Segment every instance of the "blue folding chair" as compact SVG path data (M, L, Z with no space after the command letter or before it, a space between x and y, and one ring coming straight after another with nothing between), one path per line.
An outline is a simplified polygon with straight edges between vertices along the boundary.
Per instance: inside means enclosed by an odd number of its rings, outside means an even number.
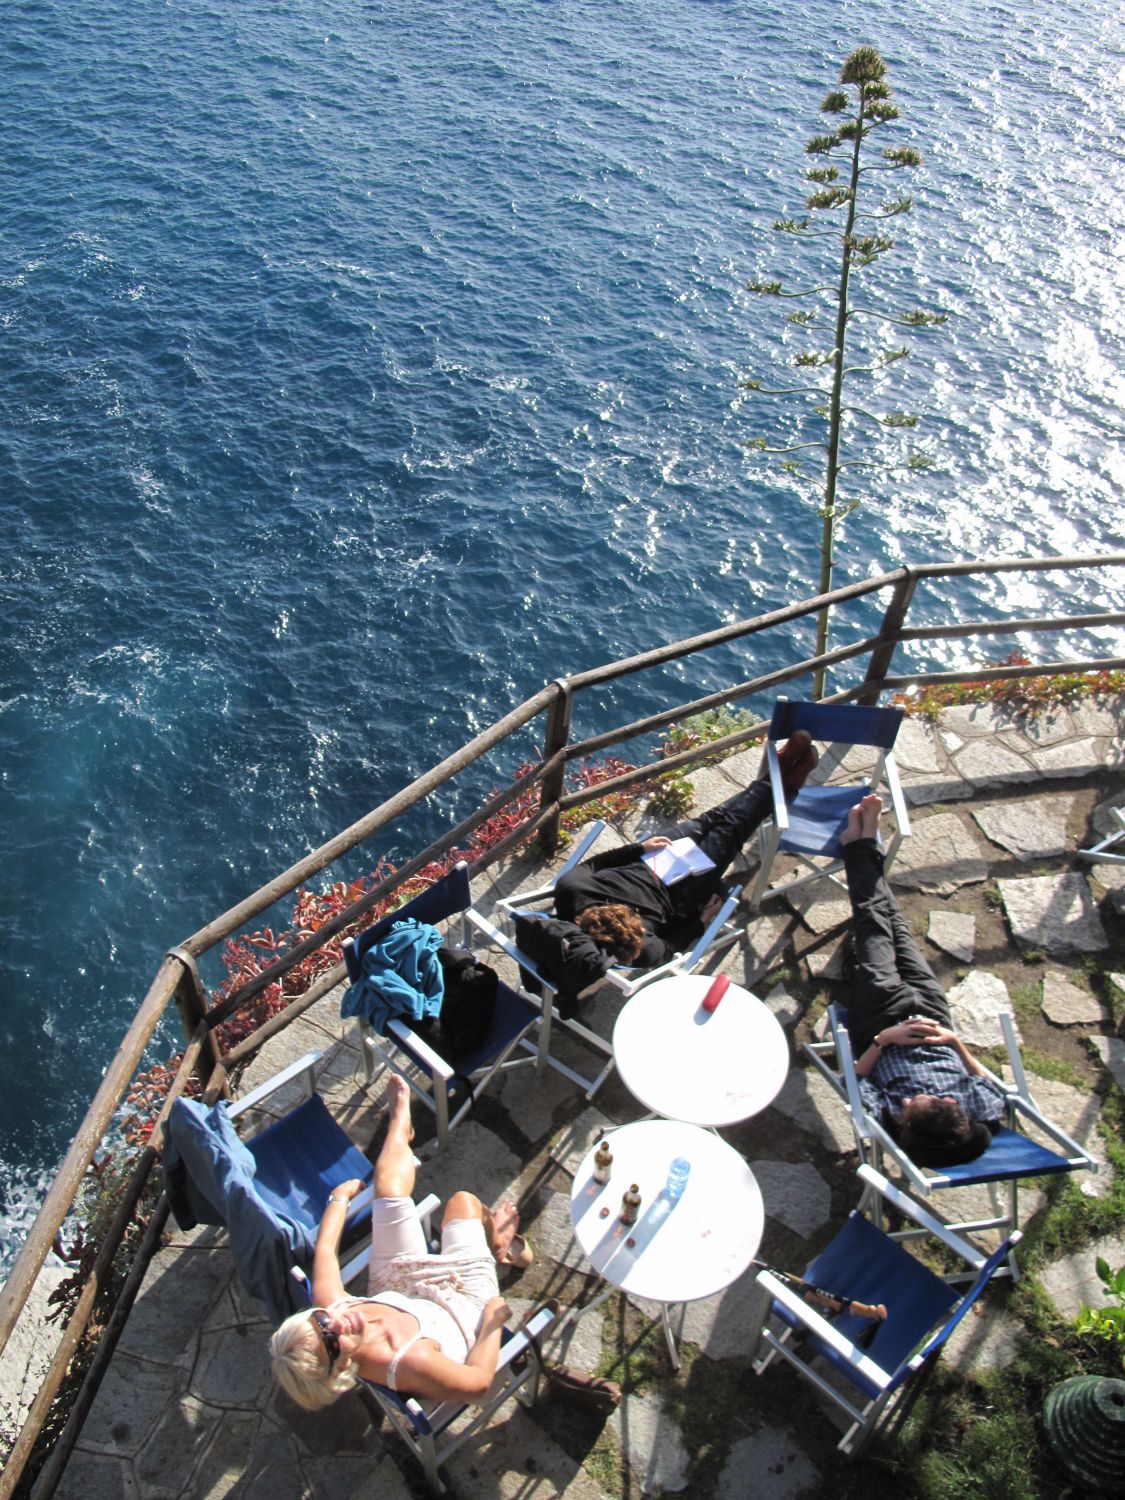
M1020 1236L1017 1231L986 1259L869 1166L859 1168L867 1199L884 1202L916 1221L919 1233L935 1235L970 1266L976 1279L963 1295L856 1209L829 1245L802 1272L803 1281L848 1301L885 1306L886 1320L878 1321L846 1309L834 1314L810 1305L802 1293L770 1270L760 1270L756 1279L764 1294L752 1349L755 1372L760 1375L779 1354L835 1406L843 1410L849 1424L838 1446L849 1457L856 1458L882 1423L896 1394L916 1391L952 1333L982 1293ZM822 1361L829 1367L823 1372L814 1362Z
M358 1017L368 1083L386 1067L403 1077L413 1092L435 1115L438 1149L445 1147L450 1132L468 1113L481 1089L502 1071L531 1062L541 1071L549 1064L550 1007L499 980L492 1023L483 1042L470 1051L446 1058L425 1036L403 1019L391 1018L384 1036ZM432 925L456 922L455 942L468 949L475 930L519 964L525 960L490 921L472 908L468 866L462 861L425 891L342 946L342 954L350 981L360 979L364 954L384 938L395 922L409 918ZM538 1029L537 1041L530 1039Z
M846 1024L846 1012L836 1006L828 1007L829 1035L823 1042L804 1043L805 1052L848 1109L861 1159L880 1172L889 1160L914 1193L927 1196L945 1189L982 1185L988 1189L994 1211L990 1217L959 1222L942 1221L948 1229L963 1236L992 1231L1010 1233L1019 1229L1019 1182L1024 1180L1072 1172L1085 1168L1097 1171L1097 1164L1089 1154L1043 1114L1031 1095L1010 1014L999 1016L1013 1081L1010 1085L986 1069L986 1074L1006 1093L1007 1123L996 1131L987 1150L970 1162L933 1169L915 1164L881 1122L864 1109ZM1020 1130L1022 1120L1046 1137L1049 1146ZM1015 1279L1019 1272L1013 1255L1005 1271ZM871 1202L878 1223L878 1202ZM908 1239L915 1232L907 1230L901 1236Z
M760 863L748 904L753 911L766 899L842 869L842 848L839 841L852 806L866 794L885 786L891 801L897 827L885 850L885 867L889 870L903 838L911 833L909 816L892 750L903 716L903 709L782 700L776 704L768 732L766 750L774 813L759 829ZM791 801L785 797L776 744L805 729L817 743L830 745L838 756L856 745L876 751L874 766L864 783L847 785L805 784ZM779 852L793 855L805 870L771 885L773 861Z
M480 1403L424 1401L368 1380L361 1381L361 1390L369 1395L420 1464L431 1491L438 1496L447 1491L441 1472L456 1452L482 1429L497 1409L513 1397L529 1409L537 1400L543 1367L538 1340L557 1319L557 1307L547 1303L534 1311L520 1330L503 1329L496 1374L490 1393ZM341 1264L341 1277L345 1286L351 1285L366 1269L370 1258L370 1245ZM432 1193L416 1205L428 1243L435 1248L430 1219L441 1201ZM302 1306L311 1305L311 1289L308 1276L299 1268L293 1268L293 1277L302 1294Z
M293 1264L310 1265L318 1229L329 1194L344 1181L358 1179L369 1185L350 1203L344 1233L346 1240L368 1229L374 1167L334 1120L320 1096L312 1092L321 1052L310 1052L236 1102L207 1107L194 1100L178 1099L173 1105L163 1131L165 1185L173 1212L182 1230L204 1223L226 1227L238 1275L247 1293L263 1300L275 1325L304 1304L295 1295L289 1272ZM237 1136L232 1123L298 1079L309 1097L246 1142Z

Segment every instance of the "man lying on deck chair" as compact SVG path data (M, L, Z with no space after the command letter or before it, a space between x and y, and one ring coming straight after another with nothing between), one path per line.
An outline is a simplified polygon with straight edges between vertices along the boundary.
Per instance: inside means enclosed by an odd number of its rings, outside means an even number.
M692 945L719 908L724 874L753 831L773 809L768 779L758 779L743 791L699 817L682 821L665 834L598 854L563 876L555 887L554 908L560 923L550 924L536 918L517 918L517 943L559 987L563 1000L600 977L613 962L640 968L656 967ZM666 886L645 861L644 856L681 838L691 838L715 866ZM793 798L819 760L809 733L798 730L779 751L783 788ZM569 923L575 940L567 946L567 937L551 930ZM559 959L560 947L565 947L567 957Z
M852 994L848 1003L848 1028L863 1105L890 1130L913 1161L933 1168L975 1160L991 1143L990 1125L1002 1121L1005 1098L951 1027L951 1014L946 996L914 942L884 876L877 831L883 801L868 794L852 809L841 842L852 910L855 963Z

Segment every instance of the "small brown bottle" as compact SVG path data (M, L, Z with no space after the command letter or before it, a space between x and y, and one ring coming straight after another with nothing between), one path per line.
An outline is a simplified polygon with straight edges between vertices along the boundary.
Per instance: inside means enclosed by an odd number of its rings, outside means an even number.
M641 1204L641 1197L638 1186L634 1182L623 1195L620 1218L623 1223L631 1224L636 1222Z
M594 1157L593 1172L594 1181L605 1185L610 1179L613 1160L613 1156L607 1141L603 1141L598 1147Z

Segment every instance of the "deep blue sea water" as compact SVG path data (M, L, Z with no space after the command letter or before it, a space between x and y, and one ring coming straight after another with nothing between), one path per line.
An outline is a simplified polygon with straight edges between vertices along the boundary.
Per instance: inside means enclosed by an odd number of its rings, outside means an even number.
M882 49L903 118L894 136L925 153L884 279L901 306L940 305L953 315L947 328L918 338L877 399L922 410L933 473L872 477L840 549L842 579L934 557L1107 550L1122 545L1125 17L1117 0L1066 7L1040 0L764 0L617 0L262 3L258 0L9 0L0 39L5 95L0 203L0 500L4 524L0 666L1 931L0 1200L7 1249L36 1203L163 951L388 795L548 679L814 592L817 524L805 501L739 446L761 424L738 383L778 367L792 344L777 309L744 292L747 277L802 268L768 224L801 206L802 147L844 54L863 41ZM960 601L960 615L1057 604L1058 583L1008 578ZM682 674L686 697L715 685L703 666ZM619 705L641 713L654 689L628 687ZM1089 606L1109 606L1108 584L1091 583Z

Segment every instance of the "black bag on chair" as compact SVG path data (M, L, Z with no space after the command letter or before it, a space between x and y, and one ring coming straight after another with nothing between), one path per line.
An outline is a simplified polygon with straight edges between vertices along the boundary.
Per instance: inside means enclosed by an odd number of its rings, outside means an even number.
M444 978L444 993L438 1018L430 1024L440 1033L439 1047L451 1059L467 1056L484 1044L492 1025L496 1006L498 978L494 970L478 961L468 950L443 946L437 951Z

